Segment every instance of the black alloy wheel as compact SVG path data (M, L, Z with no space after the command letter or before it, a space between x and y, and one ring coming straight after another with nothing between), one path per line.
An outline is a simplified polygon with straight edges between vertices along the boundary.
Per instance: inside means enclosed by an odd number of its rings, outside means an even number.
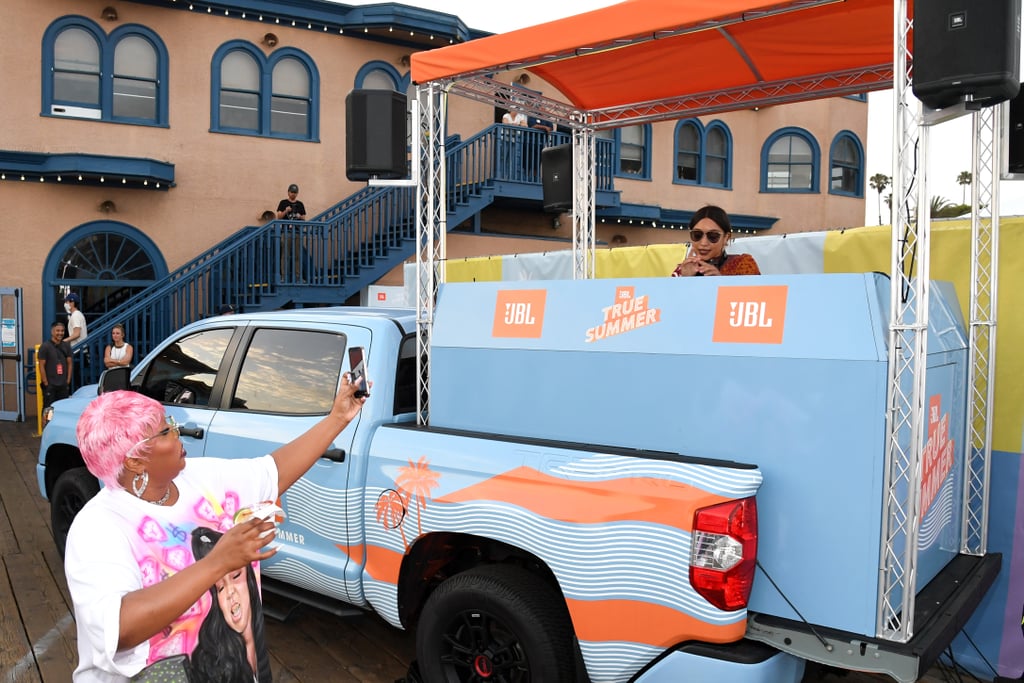
M476 568L450 578L440 585L428 599L418 626L416 649L418 661L424 680L439 683L573 683L576 679L576 653L571 622L563 597L545 581L521 568L507 565L490 565Z

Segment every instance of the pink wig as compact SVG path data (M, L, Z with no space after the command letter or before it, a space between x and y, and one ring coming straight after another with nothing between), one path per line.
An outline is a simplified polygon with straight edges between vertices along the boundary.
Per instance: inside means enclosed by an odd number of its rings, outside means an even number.
M99 396L86 407L77 424L77 437L82 456L89 471L106 485L116 489L123 488L118 480L124 469L124 462L129 455L144 460L149 453L150 443L146 442L136 447L129 453L133 446L154 433L164 420L164 410L162 405L153 399L133 391L113 391Z

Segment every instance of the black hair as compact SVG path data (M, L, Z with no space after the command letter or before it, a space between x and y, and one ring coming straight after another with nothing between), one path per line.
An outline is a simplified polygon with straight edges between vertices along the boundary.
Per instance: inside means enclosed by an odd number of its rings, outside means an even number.
M720 207L713 205L706 205L694 213L690 220L688 228L692 229L701 219L708 218L714 222L722 229L724 233L731 233L731 223L727 213Z
M198 641L191 657L193 671L197 680L206 683L253 683L253 672L249 664L244 637L229 626L221 610L217 595L217 588L214 584L210 589L211 607L199 630ZM252 565L248 564L245 569L250 600L250 618L258 669L256 680L260 683L273 683L268 651L264 642L263 614L259 588ZM197 562L208 554L223 534L205 527L197 527L192 533L192 551Z

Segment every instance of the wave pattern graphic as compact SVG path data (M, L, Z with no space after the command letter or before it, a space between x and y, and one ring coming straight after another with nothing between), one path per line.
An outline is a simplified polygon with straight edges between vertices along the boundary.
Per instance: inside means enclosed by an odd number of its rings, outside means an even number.
M919 530L918 543L918 549L922 550L931 547L940 537L942 533L953 520L954 506L954 477L948 477L931 505L925 518Z
M662 653L663 649L636 643L608 641L599 642L579 641L581 652L586 662L589 678L594 683L619 683L627 681L641 668Z
M348 602L363 607L367 606L366 602L355 598L363 593L358 581L341 580L317 571L293 558L285 558L272 564L261 567L261 571L265 575L314 592Z
M556 575L566 597L579 600L630 600L665 606L710 624L720 625L736 623L746 618L745 611L729 612L718 610L695 592L689 583L688 568L691 541L690 534L677 528L634 522L621 522L586 525L567 523L540 517L525 509L498 502L481 501L469 503L431 503L422 513L424 531L436 530L455 531L493 538L524 549L543 559ZM388 531L375 522L367 527L367 543L405 553L397 530Z
M336 544L348 544L346 520L350 515L353 520L360 514L359 508L347 509L346 501L351 499L358 503L358 496L349 495L349 490L341 490L331 489L300 478L285 494L287 500L286 523L298 525ZM325 511L338 511L326 515Z
M756 469L736 469L670 461L627 457L608 454L598 454L561 466L553 467L548 471L553 475L580 481L603 481L625 478L647 477L675 481L699 488L726 497L748 497L754 495L762 482L762 473Z
M370 577L364 572L363 577L363 588L366 598L376 612L380 614L388 623L398 628L403 628L398 615L397 602L397 585L377 580Z

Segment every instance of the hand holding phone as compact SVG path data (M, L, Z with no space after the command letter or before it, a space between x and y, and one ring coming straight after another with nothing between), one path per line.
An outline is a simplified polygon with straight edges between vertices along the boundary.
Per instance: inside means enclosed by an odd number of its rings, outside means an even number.
M369 382L367 378L366 370L365 353L363 347L350 347L348 351L351 371L350 380L356 390L354 395L357 398L369 397Z

